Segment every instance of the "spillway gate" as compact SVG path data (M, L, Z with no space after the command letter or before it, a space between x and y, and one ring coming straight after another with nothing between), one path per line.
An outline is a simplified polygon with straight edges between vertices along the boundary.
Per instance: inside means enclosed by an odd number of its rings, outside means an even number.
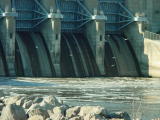
M127 72L132 66L134 70L129 71L136 71L134 74L131 72L123 73L122 67L119 66L119 61L125 61L124 57L119 60L114 59L116 55L118 59L120 53L116 47L124 46L120 41L124 41L122 34L125 27L134 22L144 20L139 17L135 17L125 6L125 0L47 0L0 0L0 24L1 42L1 49L0 66L2 66L0 72L1 75L16 76L33 76L60 77L64 76L71 77L99 76L104 75L108 75L112 72L119 76L126 75L137 75L137 72L133 60L133 65L128 65L126 69ZM126 47L126 51L130 48ZM132 53L127 53L128 55Z

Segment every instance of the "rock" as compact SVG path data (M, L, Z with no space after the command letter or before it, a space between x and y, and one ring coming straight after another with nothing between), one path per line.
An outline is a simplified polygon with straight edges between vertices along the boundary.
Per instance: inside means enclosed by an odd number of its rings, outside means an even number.
M80 116L76 116L76 117L71 118L68 120L82 120L84 119Z
M16 100L16 105L23 106L24 102L25 104L26 98L27 97L21 97L17 102Z
M119 119L122 119L122 120L131 120L130 116L128 115L128 113L125 112L116 112L116 113L111 113L111 114L109 114L107 118L110 118L112 120L113 119L113 120L119 120ZM111 118L112 118L112 119ZM113 119L114 118L114 119Z
M32 100L30 100L28 101L23 104L23 108L28 109L30 108L33 103Z
M4 104L3 103L0 103L0 111L2 111L2 110L4 106Z
M3 108L1 116L1 120L28 120L26 118L24 109L20 106L18 106L15 104L9 104L11 105L7 105L7 106Z
M54 120L65 120L65 116L66 110L68 107L64 106L58 106L60 107L55 107L53 110L52 114L50 114L50 117Z
M60 114L64 116L65 116L66 112L66 111L68 108L68 106L63 105L65 106L56 107L53 109L53 113L56 114Z
M47 118L46 120L53 120L51 118Z
M66 120L64 116L61 114L54 114L49 117L53 120Z
M27 111L28 114L30 110L31 111L37 109L43 109L43 107L36 103L37 104L32 104L28 110Z
M53 110L53 109L55 106L44 101L43 100L40 104L41 107L43 107L43 109L49 110Z
M77 116L80 111L80 106L76 106L76 107L69 108L66 112L66 116L67 118L71 118Z
M86 114L88 115L84 116L84 120L105 120L107 119L102 116L94 114Z
M3 91L4 90L0 90L0 97L4 97L5 95Z
M0 116L2 111L2 110L4 106L4 104L2 103L0 103Z
M43 98L41 97L36 97L33 101L33 103L41 103L43 100Z
M81 116L85 116L89 114L90 114L94 115L92 114L97 115L107 116L108 115L107 110L102 107L98 106L82 106L80 109L79 115Z
M60 106L61 105L56 98L57 97L51 96L46 96L48 97L44 97L44 101L49 104L56 106Z
M35 109L42 109L44 107L40 106L37 102L36 104L32 104L28 110L29 111Z
M36 115L31 117L27 120L46 120L42 117L44 116Z
M12 104L17 104L15 103L23 97L21 96L12 96L14 97L9 97L4 99L4 103L7 105Z
M31 110L28 112L29 118L33 116L38 115L43 116L44 119L49 118L49 115L47 111L42 109L35 109Z
M54 115L50 116L51 119L56 120L66 120L64 116L60 114L52 114Z

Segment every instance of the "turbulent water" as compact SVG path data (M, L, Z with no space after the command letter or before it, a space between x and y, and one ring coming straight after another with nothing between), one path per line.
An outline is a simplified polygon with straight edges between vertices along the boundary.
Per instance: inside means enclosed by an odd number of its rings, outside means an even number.
M111 111L125 111L130 113L130 116L135 117L141 118L143 120L151 120L152 118L156 118L160 117L160 79L156 78L78 78L57 78L53 79L45 78L0 78L0 89L4 90L6 94L12 94L10 95L21 94L33 94L54 95L56 96L65 103L72 105L98 105L103 106L107 108Z

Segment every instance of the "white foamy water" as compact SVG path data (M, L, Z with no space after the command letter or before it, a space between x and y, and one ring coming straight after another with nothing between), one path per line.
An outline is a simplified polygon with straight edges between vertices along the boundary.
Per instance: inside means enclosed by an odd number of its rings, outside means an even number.
M125 111L130 113L130 116L136 116L142 118L142 120L151 120L152 118L156 118L160 117L160 79L156 78L54 78L56 79L48 78L0 78L0 89L2 89L8 94L29 94L27 95L33 94L54 95L68 104L73 105L98 105L103 106L107 108L112 111Z

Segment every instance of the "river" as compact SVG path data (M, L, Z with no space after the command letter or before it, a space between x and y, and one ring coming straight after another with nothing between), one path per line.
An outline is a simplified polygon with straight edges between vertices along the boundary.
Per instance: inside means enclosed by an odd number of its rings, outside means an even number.
M110 77L108 78L0 78L0 90L4 90L6 94L11 95L24 94L28 94L28 95L32 94L55 95L59 99L65 103L71 105L97 105L105 107L110 111L125 111L129 113L131 117L137 117L143 120L150 120L154 118L160 118L160 78L140 78L116 77L112 78Z

